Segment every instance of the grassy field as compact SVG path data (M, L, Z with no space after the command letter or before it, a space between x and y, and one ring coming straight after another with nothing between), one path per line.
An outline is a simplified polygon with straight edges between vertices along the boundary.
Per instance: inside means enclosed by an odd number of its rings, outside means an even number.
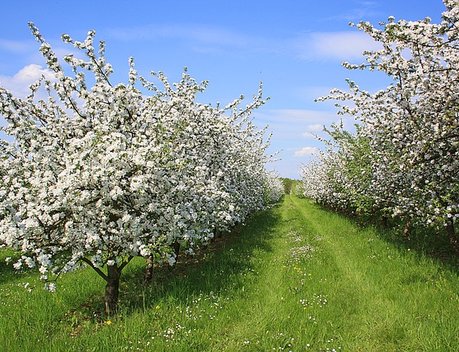
M121 313L110 321L101 316L102 307L103 281L89 269L69 274L59 281L57 293L44 292L34 272L15 273L10 266L0 263L0 351L385 351L459 351L459 279L457 266L444 264L409 248L403 248L384 239L386 235L371 228L363 228L340 216L324 211L307 200L288 196L281 205L254 216L246 225L224 239L218 240L203 254L195 258L180 261L173 271L166 268L157 270L154 282L146 288L142 283L143 261L135 261L126 268L121 290ZM0 253L0 260L11 254L5 251Z

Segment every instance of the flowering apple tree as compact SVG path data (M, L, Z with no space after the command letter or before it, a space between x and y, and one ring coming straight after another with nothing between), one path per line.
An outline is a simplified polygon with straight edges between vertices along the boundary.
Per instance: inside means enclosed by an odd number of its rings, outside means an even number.
M285 193L284 189L284 185L280 177L274 173L272 172L273 173L268 173L266 179L267 184L266 187L266 202L271 204L279 202L281 200Z
M455 228L459 214L459 88L457 84L459 77L459 6L455 0L443 0L446 8L440 23L432 23L429 18L419 21L396 20L390 16L388 22L376 27L367 22L361 22L356 26L382 45L380 50L365 52L366 62L358 65L343 63L347 69L376 70L385 73L392 82L386 89L373 93L363 90L355 82L349 81L349 91L334 90L322 100L331 99L341 102L339 113L352 116L361 124L355 135L344 138L343 130L330 136L337 145L332 159L341 163L339 170L333 171L328 155L319 165L323 170L310 179L312 165L305 170L306 189L313 195L315 190L334 189L327 202L341 206L389 215L403 220L407 223L446 228L453 245L459 246ZM318 186L321 178L325 185Z
M185 70L180 81L172 86L162 73L154 74L157 84L137 74L133 59L129 59L129 73L127 83L114 84L111 78L113 71L104 54L105 43L94 44L95 31L90 31L84 41L76 41L66 34L61 38L81 52L83 57L67 55L62 63L32 22L30 27L53 78L44 77L30 87L30 95L22 100L0 86L0 113L8 123L2 130L14 141L0 140L0 242L21 252L23 256L13 265L18 269L23 266L37 267L50 290L55 290L55 278L85 263L106 281L105 308L107 314L113 314L117 308L120 276L124 268L135 255L172 264L176 261L173 245L177 243L189 249L211 239L216 231L228 229L254 211L263 208L267 173L265 169L267 142L262 131L256 129L251 120L251 112L264 103L260 90L252 103L240 108L242 98L223 108L196 103L196 95L205 89L206 83L196 83Z

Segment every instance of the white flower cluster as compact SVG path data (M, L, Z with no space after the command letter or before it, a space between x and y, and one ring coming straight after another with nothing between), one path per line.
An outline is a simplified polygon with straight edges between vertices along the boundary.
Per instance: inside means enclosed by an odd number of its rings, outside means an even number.
M356 26L382 44L382 49L365 53L366 63L359 65L343 64L349 69L361 69L376 70L385 73L393 80L391 85L385 89L372 94L361 89L353 82L349 81L349 91L333 90L329 96L318 100L332 99L351 103L339 105L341 114L354 116L360 124L354 136L335 125L329 132L332 140L329 150L317 161L306 166L303 172L305 194L335 208L399 218L411 223L444 226L454 235L454 225L459 216L459 6L456 0L443 0L446 7L441 23L433 24L429 18L419 21L410 21L390 19L378 29L365 21Z
M270 204L279 202L282 198L284 194L284 185L280 177L273 173L268 173L266 179L267 184L266 185L265 190L266 188L266 203L270 203Z
M30 23L31 31L40 44L40 50L55 78L44 78L30 87L31 93L27 99L20 99L0 87L0 114L7 120L7 126L1 128L14 142L0 140L0 243L22 251L24 255L16 265L38 266L43 279L74 269L82 260L99 272L105 264L120 271L133 256L153 257L171 263L175 260L170 245L178 242L189 248L211 239L216 231L226 230L245 219L248 214L264 207L267 179L271 179L265 168L267 142L262 131L256 129L251 120L251 112L264 103L261 87L253 102L246 107L240 107L242 97L223 109L197 103L195 96L206 88L206 82L199 84L184 72L180 81L172 86L162 73L153 74L162 87L139 76L130 58L128 84L114 84L110 79L113 69L104 56L105 44L100 42L97 50L94 46L95 31L90 31L82 43L65 34L62 39L82 52L86 59L67 56L63 65L34 25ZM47 100L39 99L37 92L48 91Z

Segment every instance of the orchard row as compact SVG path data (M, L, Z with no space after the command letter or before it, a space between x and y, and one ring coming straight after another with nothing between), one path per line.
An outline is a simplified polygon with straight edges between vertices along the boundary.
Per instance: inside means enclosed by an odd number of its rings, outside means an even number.
M348 69L378 71L385 73L392 83L385 89L372 94L360 88L355 82L349 81L349 91L333 90L328 97L319 99L338 101L339 113L352 116L357 120L356 133L351 133L343 129L342 125L334 125L328 131L330 137L328 150L302 170L305 195L335 209L358 214L372 214L386 219L393 218L404 223L407 230L416 225L445 229L453 245L459 249L459 244L455 228L459 214L459 8L455 0L444 0L446 10L443 14L441 23L435 24L428 18L421 21L397 21L393 18L377 27L364 21L356 26L380 44L380 50L365 52L366 62L360 65L344 64Z
M90 31L82 43L65 34L62 39L80 51L78 56L66 55L62 63L34 25L29 25L47 63L49 74L30 87L32 93L26 98L17 97L0 87L0 113L8 123L2 130L12 138L0 141L0 244L21 251L22 256L14 265L18 270L23 266L38 268L49 289L55 289L54 280L60 275L84 264L90 266L107 282L105 302L106 312L110 315L116 310L120 275L123 269L134 256L145 257L150 265L157 263L174 263L179 249L191 254L195 249L208 242L218 233L223 233L242 222L252 213L279 199L283 192L281 181L266 171L268 141L263 130L258 130L251 121L251 112L264 103L261 90L248 106L241 108L242 97L224 108L201 104L196 101L197 94L205 89L207 82L197 83L185 70L180 81L172 85L162 73L153 74L156 83L147 80L136 72L133 59L129 60L129 75L127 84L114 84L111 78L113 71L104 54L105 43L94 44L94 32Z

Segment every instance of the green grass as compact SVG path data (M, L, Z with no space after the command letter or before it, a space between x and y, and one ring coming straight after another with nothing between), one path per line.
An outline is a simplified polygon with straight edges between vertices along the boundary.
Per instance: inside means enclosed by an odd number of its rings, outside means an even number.
M51 294L42 290L34 272L15 273L9 266L0 263L0 351L297 351L457 351L459 347L459 280L457 267L446 265L432 258L384 240L384 234L372 228L362 228L343 217L323 210L306 200L288 196L281 205L256 215L245 225L224 239L217 241L199 257L179 262L174 270L158 269L153 283L147 287L142 286L143 261L133 261L125 270L121 290L121 313L109 322L102 315L103 281L89 269L71 273L61 279L56 293ZM12 254L5 251L0 253L0 259ZM30 293L23 285L28 282L32 288Z

